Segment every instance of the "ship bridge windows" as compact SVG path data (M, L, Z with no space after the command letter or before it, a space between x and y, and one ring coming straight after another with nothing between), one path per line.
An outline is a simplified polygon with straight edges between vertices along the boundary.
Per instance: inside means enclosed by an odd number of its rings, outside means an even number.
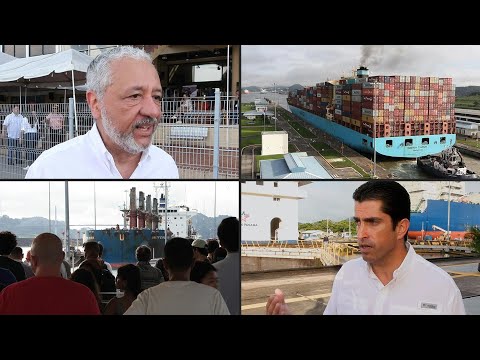
M404 145L407 146L412 146L413 144L413 139L409 138L411 139L405 139Z
M366 139L362 139L362 145L367 146L367 140Z
M371 141L370 143L370 147L373 148L373 145Z
M440 140L440 144L445 144L446 142L446 137L441 137Z
M386 140L386 146L387 148L392 147L393 147L393 140Z
M428 145L429 143L429 138L422 138L422 145Z

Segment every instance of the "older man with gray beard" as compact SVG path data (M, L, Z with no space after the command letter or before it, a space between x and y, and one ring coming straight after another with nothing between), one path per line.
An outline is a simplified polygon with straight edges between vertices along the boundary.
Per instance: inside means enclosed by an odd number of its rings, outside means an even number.
M163 178L179 178L178 169L172 157L164 151L151 143L161 115L162 88L159 77L149 55L141 49L125 46L111 49L95 58L90 64L87 71L87 102L96 121L91 130L86 134L60 144L42 153L30 167L25 178L59 178L63 179L82 178L154 179Z

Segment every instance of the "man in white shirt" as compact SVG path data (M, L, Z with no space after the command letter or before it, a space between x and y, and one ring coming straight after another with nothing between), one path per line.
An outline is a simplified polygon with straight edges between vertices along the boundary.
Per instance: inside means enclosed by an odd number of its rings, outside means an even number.
M149 55L141 49L125 46L110 49L96 57L90 64L87 71L87 102L96 121L91 130L86 134L57 145L41 154L30 167L26 175L28 179L39 178L116 178L120 179L147 178L179 178L178 169L172 157L151 143L161 115L162 89L158 73L152 63Z
M349 261L343 265L335 277L331 297L323 314L422 314L465 315L465 310L461 294L452 277L443 270L417 254L407 240L407 235L410 222L410 198L408 192L397 182L386 180L380 181L375 180L364 183L352 194L355 201L355 220L357 224L357 239L362 257ZM267 314L285 314L289 312L282 292L277 288L267 303Z
M214 266L217 270L218 282L218 288L229 308L230 314L235 315L240 315L241 311L240 310L241 306L240 301L241 296L240 271L240 254L239 249L240 245L239 236L239 222L237 218L233 217L229 217L222 220L217 230L217 233L221 246L227 250L227 256L223 260L216 262Z
M142 291L123 315L229 315L229 310L222 296L218 290L210 286L190 281L190 273L194 263L193 256L193 250L189 240L177 237L172 239L167 242L164 248L165 257L163 263L169 274L169 281L165 281L157 285Z
M21 159L20 147L21 143L21 132L23 121L23 116L19 112L19 106L14 106L11 114L7 115L3 123L2 138L5 138L5 131L6 129L8 140L7 138L8 154L8 165L15 165L15 163L20 163Z

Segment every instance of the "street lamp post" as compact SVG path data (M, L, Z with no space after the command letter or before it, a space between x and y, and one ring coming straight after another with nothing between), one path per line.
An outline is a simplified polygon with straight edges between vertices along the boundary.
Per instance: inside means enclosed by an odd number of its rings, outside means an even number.
M276 107L277 109L278 96L276 90L276 83L274 83L275 100L274 113L275 113L274 117L275 115L275 132L276 130L276 122L277 116Z
M264 107L263 111L264 123L264 131L266 131L266 121L265 116L266 110Z

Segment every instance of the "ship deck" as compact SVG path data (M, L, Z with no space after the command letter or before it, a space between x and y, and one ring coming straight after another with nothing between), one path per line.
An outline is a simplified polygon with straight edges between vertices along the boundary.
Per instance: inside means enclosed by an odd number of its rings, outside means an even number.
M265 305L269 295L273 294L275 288L280 288L285 294L286 300L292 313L300 315L322 315L330 296L334 278L341 266L331 266L318 268L286 270L265 272L249 273L242 274L241 286L242 290L242 315L265 315ZM461 291L467 314L472 315L480 315L480 274L477 269L480 258L464 258L432 259L431 261L449 273Z

